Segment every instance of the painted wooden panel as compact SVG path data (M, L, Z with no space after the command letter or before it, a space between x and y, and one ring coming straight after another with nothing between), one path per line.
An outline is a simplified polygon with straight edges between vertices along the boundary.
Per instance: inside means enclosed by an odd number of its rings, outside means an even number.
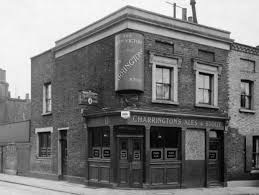
M189 161L185 161L185 168L184 172L185 176L184 175L185 180L184 182L186 186L184 187L204 187L205 185L205 161L199 160L187 160Z
M185 154L186 160L205 160L205 131L201 130L187 130L185 140L186 140L185 145Z
M90 169L89 172L89 180L99 181L98 180L98 167L91 166L89 169Z
M94 159L90 159L88 160L89 164L89 179L91 182L106 183L110 183L110 176L111 178L110 171L110 161L108 160Z
M151 168L151 184L155 185L158 184L163 184L164 182L164 168Z
M128 173L129 175L128 170L128 168L120 168L120 182L121 184L125 184L129 182L128 180L129 176Z
M166 183L168 184L172 183L171 184L179 183L180 179L180 169L176 168L170 168L166 169Z
M135 185L141 185L142 181L142 169L138 170L132 170L132 175L133 173L132 178L133 181L131 182Z
M181 161L161 161L157 162L152 162L150 165L151 185L175 185L179 186L181 182Z
M106 167L101 167L99 168L100 174L100 181L105 182L109 182L110 180L110 169Z

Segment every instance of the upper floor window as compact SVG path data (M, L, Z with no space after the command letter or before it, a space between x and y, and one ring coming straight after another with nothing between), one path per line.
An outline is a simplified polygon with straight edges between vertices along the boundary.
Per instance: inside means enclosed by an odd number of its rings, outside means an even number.
M170 100L173 92L171 89L171 71L173 71L173 67L172 69L164 67L156 67L156 98L159 100Z
M43 113L51 113L52 109L52 103L51 88L51 83L46 83L45 85L44 83L43 90Z
M150 62L152 63L152 102L157 103L178 104L178 69L180 66L181 61L180 58L173 58L163 57L152 55L151 56Z
M212 101L212 87L213 87L212 83L213 75L204 73L199 73L198 77L198 81L197 86L198 84L198 102L201 104L206 104L211 105Z
M252 109L252 93L251 95L252 82L248 81L243 81L245 80L241 81L241 108L248 109Z
M194 63L194 69L196 72L196 96L195 105L199 107L218 108L218 77L221 71L221 66L218 65L214 63L205 63L195 60Z

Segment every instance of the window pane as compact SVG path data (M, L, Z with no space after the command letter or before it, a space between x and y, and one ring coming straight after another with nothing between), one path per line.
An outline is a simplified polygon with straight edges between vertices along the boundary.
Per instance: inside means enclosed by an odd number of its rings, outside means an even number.
M203 79L203 75L199 74L198 79L198 83L197 84L198 88L203 88L203 82L204 84Z
M93 147L97 147L101 146L100 139L101 141L100 137L100 133L99 129L93 129L92 134L93 139L92 140L92 145Z
M156 95L157 99L163 99L163 84L156 84Z
M250 97L249 96L245 96L245 108L250 109L251 108Z
M170 84L170 70L171 69L163 68L163 76L162 74L163 78L163 83L168 84Z
M204 90L204 98L203 103L209 104L210 102L210 91L208 90Z
M241 82L241 94L246 94L245 91L245 83L243 82Z
M203 89L199 89L198 92L198 101L199 103L203 103L204 102L203 98L204 100L204 90Z
M103 135L102 146L105 147L109 147L110 145L110 134L109 129L104 129L103 131Z
M249 83L245 83L245 93L246 95L250 95L250 88Z
M163 82L162 73L162 68L156 68L156 82L162 83Z
M170 86L166 85L164 85L164 95L163 99L169 100L170 98Z
M241 107L245 107L245 95L241 95Z
M211 87L211 83L210 85L211 81L211 76L207 75L204 75L204 88L206 89L210 89Z

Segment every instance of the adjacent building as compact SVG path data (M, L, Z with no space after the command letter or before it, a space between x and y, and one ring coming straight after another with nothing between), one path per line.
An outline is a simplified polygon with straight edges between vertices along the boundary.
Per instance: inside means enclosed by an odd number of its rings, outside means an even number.
M30 143L30 123L31 103L29 97L27 93L25 99L15 98L11 98L10 93L8 90L9 86L6 80L6 71L0 68L0 173L17 174L26 174L29 169Z
M228 56L233 42L230 38L230 32L197 24L190 22L169 17L133 7L127 6L92 24L56 42L55 47L31 59L32 85L31 152L30 167L32 176L85 182L89 185L120 187L169 188L215 186L225 185L228 178L226 163L228 157L226 145L229 120L229 108L228 99L229 91Z
M227 156L226 165L228 180L258 180L259 176L259 114L258 116L259 109L259 87L258 83L259 75L259 50L258 48L236 43L231 46L231 52L229 53L228 64L228 81L229 91L228 89L229 98L228 113L230 118L228 130L226 133L226 150Z
M3 124L17 122L27 120L31 119L30 118L30 103L29 94L26 94L25 99L15 98L11 98L10 93L8 89L9 85L6 80L6 71L0 68L0 124Z

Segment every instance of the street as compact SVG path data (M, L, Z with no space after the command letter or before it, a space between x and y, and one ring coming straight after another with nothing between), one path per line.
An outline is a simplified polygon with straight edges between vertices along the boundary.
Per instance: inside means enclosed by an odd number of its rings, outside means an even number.
M11 183L3 182L0 181L0 194L3 195L39 195L65 195L70 193L63 193L50 190L44 189L41 188L28 186L16 184Z

